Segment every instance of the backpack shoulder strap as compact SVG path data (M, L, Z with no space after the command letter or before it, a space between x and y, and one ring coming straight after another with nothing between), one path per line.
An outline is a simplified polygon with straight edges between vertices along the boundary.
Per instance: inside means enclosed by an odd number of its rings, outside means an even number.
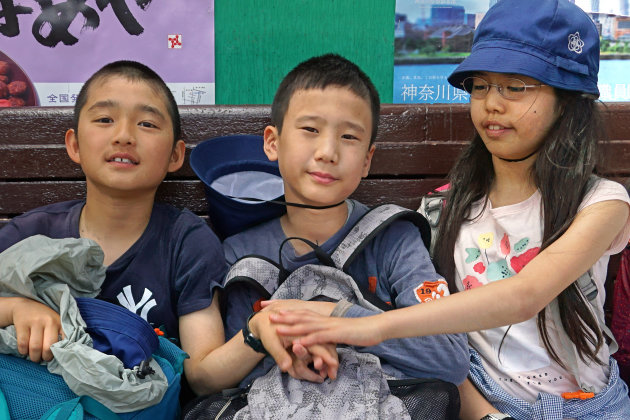
M428 248L432 259L434 255L435 240L440 219L446 200L444 190L440 190L424 196L421 199L419 207L417 211L427 219L430 227L432 240L430 245Z
M89 396L81 396L59 404L53 407L42 416L40 420L60 420L79 419L84 418L84 413L88 413L101 420L120 420L120 417L105 406Z
M559 310L557 298L549 304L551 315L555 324L558 328L561 343L565 350L567 357L565 362L569 371L575 378L581 389L586 392L599 392L599 389L595 389L593 385L584 383L581 378L579 364L580 357L576 347L562 327L562 323ZM606 326L605 321L596 309L596 298L598 294L598 290L592 275L592 269L590 269L576 280L578 286L582 294L591 306L591 311L597 320L600 330L609 343L610 354L616 353L618 345L610 329Z
M269 298L277 288L280 274L280 268L278 264L262 256L250 255L241 258L234 263L229 270L224 281L224 289L237 282L244 282L258 290L264 297Z
M425 247L429 248L431 240L431 229L428 222L421 214L394 204L385 204L370 210L354 225L346 236L336 248L331 257L337 267L346 272L348 267L354 259L374 237L393 222L400 219L408 220L414 223L419 229Z

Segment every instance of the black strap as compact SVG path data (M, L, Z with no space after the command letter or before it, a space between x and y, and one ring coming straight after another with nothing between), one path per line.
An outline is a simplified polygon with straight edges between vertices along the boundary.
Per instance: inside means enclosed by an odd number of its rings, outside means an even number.
M313 250L317 258L322 265L336 268L336 266L330 255L325 252L321 247L309 240L299 237L289 237L284 239L280 247L278 260L280 269L279 276L278 286L282 284L291 273L282 265L282 248L289 240L299 240L309 245ZM374 293L369 290L356 281L353 282L357 287L365 300L381 310L386 311L391 310L392 306L388 304L381 299Z
M282 261L282 248L288 241L293 240L299 240L307 244L313 249L314 253L321 264L331 267L335 267L335 264L331 257L316 244L311 241L304 238L298 237L288 237L283 240L280 246L279 251L278 259L279 269L280 269L278 286L282 284L291 273L283 266Z
M267 200L250 197L238 197L226 195L226 197L239 200L258 202L263 202L281 205L301 208L318 209L327 209L336 207L346 202L344 200L335 204L323 206L317 206L305 204L288 202L283 200Z

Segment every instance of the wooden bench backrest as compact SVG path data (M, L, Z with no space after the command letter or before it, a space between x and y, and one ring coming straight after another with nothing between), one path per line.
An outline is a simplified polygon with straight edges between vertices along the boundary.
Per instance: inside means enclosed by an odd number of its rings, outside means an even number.
M444 179L459 152L471 136L472 128L466 105L383 105L377 146L369 178L363 180L354 197L370 205L393 202L412 209L417 208L421 195L444 183ZM0 227L11 217L44 204L83 197L85 188L82 171L66 155L63 139L65 131L72 125L72 108L11 108L0 111ZM181 110L188 154L197 143L212 137L234 134L261 134L268 123L270 108L266 106L209 106L197 107L183 106ZM608 158L606 175L624 181L630 175L630 104L608 104L604 110L610 141L606 148ZM158 192L159 199L181 207L186 207L201 215L207 212L203 187L188 164L188 158L182 170L168 176Z

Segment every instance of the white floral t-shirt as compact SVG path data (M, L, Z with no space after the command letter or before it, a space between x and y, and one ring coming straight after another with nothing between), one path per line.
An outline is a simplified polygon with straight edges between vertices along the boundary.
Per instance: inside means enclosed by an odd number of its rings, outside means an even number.
M458 290L470 289L513 276L538 254L541 244L543 225L540 194L538 190L524 202L493 209L489 202L481 215L473 221L463 224L455 246L456 282ZM550 358L539 336L535 318L510 326L469 333L469 343L481 356L485 371L510 394L533 403L540 392L558 394L579 389L574 377ZM595 281L598 288L597 309L602 315L605 297L604 284L609 256L621 251L628 242L630 235L630 220L605 254L593 267ZM594 203L609 200L619 200L630 203L627 192L623 186L615 182L601 179L587 195L580 206L580 210ZM581 375L582 380L600 389L607 383L609 371L608 365L590 364ZM566 360L553 320L548 315L547 324L552 344L562 360ZM481 212L485 199L473 204L471 215L476 216ZM609 355L608 347L604 346L599 353L600 360L608 361Z

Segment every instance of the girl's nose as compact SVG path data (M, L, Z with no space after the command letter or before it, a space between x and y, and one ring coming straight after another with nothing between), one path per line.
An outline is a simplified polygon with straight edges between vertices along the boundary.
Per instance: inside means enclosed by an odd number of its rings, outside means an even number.
M490 86L490 87L484 99L483 99L485 107L488 112L503 112L505 107L505 103L506 99L500 93L497 86Z

